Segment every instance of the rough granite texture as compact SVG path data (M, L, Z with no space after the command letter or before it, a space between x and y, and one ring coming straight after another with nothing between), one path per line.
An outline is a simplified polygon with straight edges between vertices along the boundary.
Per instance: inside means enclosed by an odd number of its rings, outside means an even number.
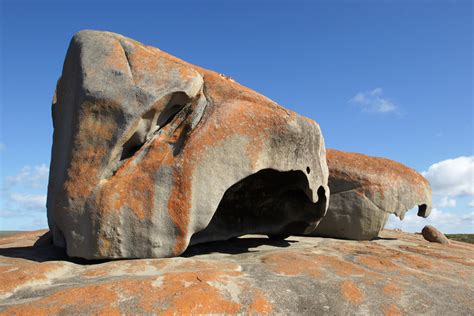
M390 214L394 214L402 220L406 212L414 207L418 207L418 216L426 217L430 214L432 205L432 192L428 181L420 174L412 169L392 160L332 149L327 149L327 161L329 169L329 186L331 194L328 212L316 229L311 235L358 240L369 240L376 237L384 227Z
M379 239L371 241L355 241L315 237L292 237L284 241L274 241L260 235L250 235L236 239L192 246L180 257L168 258L87 262L79 259L72 261L65 256L64 250L52 247L36 248L31 246L44 230L0 238L0 315L100 314L104 315L137 314L249 314L344 315L474 315L474 245L453 241L447 245L436 244L425 241L421 235L385 230Z
M284 108L267 98L237 83L229 77L189 64L157 49L113 33L93 31L81 31L72 38L52 104L54 133L47 202L48 220L55 245L66 248L70 256L92 259L169 257L181 254L191 244L234 237L250 233L278 236L312 232L325 213L328 205L327 168L324 143L319 124Z

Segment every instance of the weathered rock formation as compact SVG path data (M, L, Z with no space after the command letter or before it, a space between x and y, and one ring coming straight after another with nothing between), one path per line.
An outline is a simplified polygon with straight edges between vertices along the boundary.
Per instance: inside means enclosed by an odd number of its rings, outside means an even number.
M42 231L0 238L0 315L7 315L131 315L235 314L254 315L355 315L474 315L474 245L452 241L449 247L425 241L421 235L384 230L380 239L373 241L357 241L312 237L291 237L284 241L272 241L263 236L247 236L229 241L201 244L190 247L182 257L155 259L119 260L106 262L72 261L58 248L35 248L31 246Z
M437 229L434 227L430 225L426 225L422 230L422 234L426 241L434 242L444 244L448 244L449 242L448 238L441 232Z
M403 220L405 212L418 206L418 216L427 217L431 210L432 197L430 185L424 177L412 169L388 159L372 157L360 154L328 149L327 156L329 171L330 205L327 213L312 235L360 240L369 240L377 236L384 227L390 214L394 214Z
M55 245L66 248L68 255L87 259L165 257L180 255L191 244L234 237L249 233L259 233L275 236L307 233L312 231L327 210L327 169L324 143L318 123L287 110L268 99L222 75L186 63L157 49L113 33L82 30L74 36L70 44L53 103L54 134L47 203L49 224Z

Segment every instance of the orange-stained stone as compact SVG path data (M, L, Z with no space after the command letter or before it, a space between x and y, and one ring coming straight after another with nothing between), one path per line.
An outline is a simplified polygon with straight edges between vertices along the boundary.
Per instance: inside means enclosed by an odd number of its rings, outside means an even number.
M322 277L321 272L319 267L317 261L313 260L316 256L310 254L293 252L294 251L281 251L283 252L266 255L261 259L263 264L270 270L276 273L281 274L286 276L290 276L307 275L315 278Z
M341 290L344 297L344 298L352 304L357 305L361 304L364 298L364 294L363 293L356 284L352 281L343 281L341 285Z
M401 316L402 314L398 307L394 304L389 304L391 305L384 306L383 309L384 316Z
M247 312L250 315L266 315L271 314L272 310L272 305L261 291L257 291L252 302L249 306Z
M383 289L383 293L386 295L396 298L400 298L402 291L400 287L396 284L390 281L388 281L384 287Z

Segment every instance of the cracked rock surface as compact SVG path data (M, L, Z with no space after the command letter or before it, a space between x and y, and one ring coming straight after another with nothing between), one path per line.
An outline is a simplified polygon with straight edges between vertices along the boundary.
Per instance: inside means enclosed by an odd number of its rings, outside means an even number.
M54 134L47 203L48 221L55 245L66 249L70 256L90 259L170 257L183 253L190 244L226 239L252 233L280 236L312 232L326 211L329 192L327 186L328 171L326 162L324 141L318 123L285 109L267 98L237 83L229 77L189 64L157 49L113 33L93 31L81 31L74 36L70 44L53 102Z
M418 216L427 217L431 213L432 197L431 188L428 181L420 174L412 169L392 160L332 149L327 149L327 159L329 170L330 204L327 213L312 235L359 240L369 240L378 236L379 232L384 228L390 214L394 214L402 220L406 212L414 207L418 207Z
M249 314L346 315L474 315L474 245L453 241L448 245L429 243L420 235L383 229L379 239L372 241L356 241L315 237L291 237L284 241L276 241L260 235L249 235L236 239L191 246L181 257L148 259L101 261L69 260L61 248L48 247L36 248L31 246L44 231L29 232L0 238L0 315L101 314L105 315L136 314Z

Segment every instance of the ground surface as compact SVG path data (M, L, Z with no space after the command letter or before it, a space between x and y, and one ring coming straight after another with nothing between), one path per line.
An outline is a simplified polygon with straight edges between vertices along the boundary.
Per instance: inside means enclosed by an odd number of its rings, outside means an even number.
M0 314L23 314L28 315L65 314L174 313L225 313L264 314L293 313L311 315L369 314L380 315L416 314L437 315L474 315L474 245L453 241L448 245L431 244L418 235L386 230L378 241L362 242L312 237L291 237L284 241L272 241L262 236L250 236L225 242L216 242L190 248L183 257L166 259L126 260L106 262L89 262L67 259L61 251L54 248L36 248L31 246L44 231L37 231L0 237Z

